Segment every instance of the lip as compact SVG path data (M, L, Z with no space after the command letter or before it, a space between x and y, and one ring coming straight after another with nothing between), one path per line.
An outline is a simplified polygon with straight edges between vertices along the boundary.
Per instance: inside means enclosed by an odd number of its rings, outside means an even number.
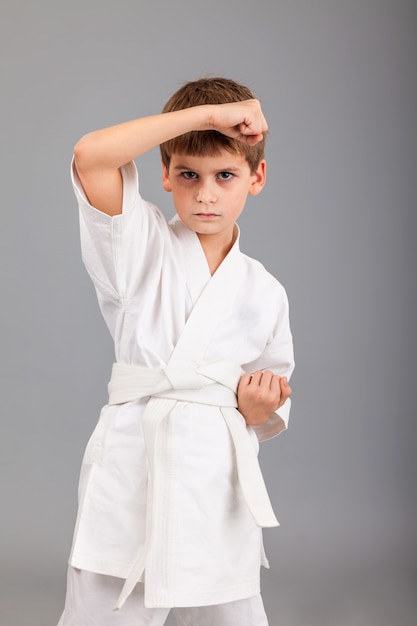
M214 219L219 217L219 214L209 213L196 213L195 216L196 217L203 220L207 220Z

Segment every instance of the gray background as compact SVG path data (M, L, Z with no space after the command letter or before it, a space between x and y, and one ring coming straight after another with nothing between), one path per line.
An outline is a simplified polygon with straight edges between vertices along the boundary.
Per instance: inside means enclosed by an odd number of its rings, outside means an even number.
M415 407L415 289L416 71L417 6L412 0L249 0L113 1L1 0L1 156L2 160L1 291L1 407L0 626L55 626L63 605L66 563L75 519L78 473L84 447L103 403L113 357L111 342L97 308L95 296L79 257L77 211L68 176L73 144L85 131L159 111L169 95L185 81L204 75L225 75L250 85L261 100L269 123L267 187L258 198L251 199L241 220L243 251L258 258L284 283L289 294L297 360L291 430L263 447L260 458L282 528L264 533L272 569L263 576L264 598L272 626L411 626L417 622ZM140 161L143 194L171 213L171 197L161 190L158 152L154 151Z

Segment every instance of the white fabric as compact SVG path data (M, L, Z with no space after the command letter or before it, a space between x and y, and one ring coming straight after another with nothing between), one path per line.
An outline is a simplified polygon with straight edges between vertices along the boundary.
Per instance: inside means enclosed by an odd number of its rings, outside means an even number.
M121 611L113 611L112 607L120 591L122 581L117 578L74 569L69 566L68 573L67 595L65 607L58 626L162 626L166 622L170 609L166 608L144 608L144 591L142 583L137 585ZM269 626L265 612L261 596L258 595L224 604L203 607L175 608L171 610L178 626Z
M148 457L153 478L153 490L157 489L157 472L165 472L168 468L163 465L156 469L154 461L155 444L160 423L174 407L178 401L191 401L220 407L233 441L236 457L237 473L245 500L258 526L269 527L278 525L263 481L256 454L243 418L236 410L237 404L236 392L238 383L243 371L240 367L226 361L218 361L195 368L176 368L152 369L135 366L114 364L109 389L109 404L116 404L145 397L150 397L147 407L142 419ZM150 537L145 540L145 549L140 550L127 579L116 607L121 607L142 575L145 568ZM152 520L160 514L158 510L153 510L150 514Z
M70 562L74 567L127 579L139 555L147 553L143 578L146 607L201 606L220 604L255 595L259 592L259 566L267 563L263 554L261 531L250 512L238 481L233 441L220 407L199 403L197 396L194 401L164 400L170 408L159 424L152 458L148 457L143 421L148 399L133 399L121 405L106 405L87 447L80 476L79 507ZM289 377L293 368L292 342L288 319L288 304L284 288L257 262L240 253L238 240L212 278L198 237L175 218L168 225L160 211L139 197L136 170L132 163L123 169L124 187L123 214L112 218L90 207L75 174L74 183L80 208L80 223L83 260L95 286L100 307L115 343L116 361L120 364L139 366L150 369L183 368L225 360L238 364L244 372L267 368ZM246 430L254 443L279 433L288 422L289 401L263 427ZM150 471L149 463L166 468L155 477Z

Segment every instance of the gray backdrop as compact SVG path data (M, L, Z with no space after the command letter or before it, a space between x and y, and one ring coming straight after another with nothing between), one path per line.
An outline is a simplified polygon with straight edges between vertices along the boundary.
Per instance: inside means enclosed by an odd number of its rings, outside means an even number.
M178 1L108 0L1 0L1 136L3 213L1 231L1 541L0 622L2 626L56 626L64 598L66 564L75 517L78 473L84 447L106 397L106 386L113 357L112 346L79 255L77 211L68 176L73 144L85 131L158 111L172 92L184 81L219 73L250 85L261 100L271 129L267 146L268 185L259 197L251 199L241 220L243 251L258 258L286 285L290 300L297 361L292 419L289 431L263 446L260 458L282 528L264 533L272 569L263 576L265 602L272 626L412 626L417 620L416 561L415 362L415 257L414 252L416 156L416 3L411 0L183 0ZM161 190L158 152L154 151L140 161L143 194L172 213L170 196Z

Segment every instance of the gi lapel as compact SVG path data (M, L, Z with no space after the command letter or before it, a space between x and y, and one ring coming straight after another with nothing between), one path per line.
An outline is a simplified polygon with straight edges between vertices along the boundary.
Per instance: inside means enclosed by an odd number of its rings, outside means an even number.
M196 234L184 226L181 222L175 221L175 230L180 231L184 254L187 283L194 305L167 365L198 364L202 362L205 351L211 339L214 330L222 322L223 314L232 308L243 279L244 264L239 248L239 233L232 248L215 273L210 277L208 266L200 243Z

